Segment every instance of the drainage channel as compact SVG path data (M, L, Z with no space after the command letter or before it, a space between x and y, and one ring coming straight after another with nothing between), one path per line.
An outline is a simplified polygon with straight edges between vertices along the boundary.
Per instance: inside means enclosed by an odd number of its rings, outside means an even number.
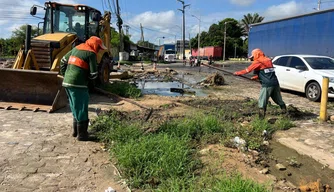
M136 80L136 84L138 89L141 89L143 95L144 94L151 94L165 96L196 96L203 97L207 96L207 93L203 90L199 88L194 88L188 84L188 83L178 79L172 79L169 81L165 81L162 79L158 78L154 76L150 76L143 79L138 79Z

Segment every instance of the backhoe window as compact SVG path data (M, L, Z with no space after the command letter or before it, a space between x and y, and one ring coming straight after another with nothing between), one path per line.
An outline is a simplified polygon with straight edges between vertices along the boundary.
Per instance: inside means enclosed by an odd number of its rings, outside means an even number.
M93 21L93 16L94 12L92 10L89 14L89 25L88 23L89 36L98 36L98 21Z
M80 38L84 39L85 32L85 13L83 12L79 12L72 7L70 6L59 6L53 10L53 28L54 32L67 32L77 34ZM49 7L46 12L45 31L44 33L51 33L51 12Z

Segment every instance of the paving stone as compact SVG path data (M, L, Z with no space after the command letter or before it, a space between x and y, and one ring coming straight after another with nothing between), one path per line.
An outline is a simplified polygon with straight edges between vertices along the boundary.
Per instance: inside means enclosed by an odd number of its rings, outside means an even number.
M27 166L31 167L32 168L36 168L37 169L42 167L46 165L46 162L42 160L43 161L34 162L30 162Z
M40 186L43 187L47 187L58 186L60 182L60 181L61 180L56 177L47 177L41 184Z
M25 178L29 175L26 173L4 173L5 177L2 183L4 185L15 185L15 186L19 183Z
M47 186L43 187L43 186L38 189L34 191L36 192L56 192L60 191L58 186Z
M39 170L36 172L41 173L60 173L61 170L60 169L59 165L47 165L45 166L37 169Z
M16 166L13 170L13 172L20 173L27 173L29 174L36 173L38 168L29 166L29 165L25 166Z
M72 188L74 186L73 181L72 179L68 178L69 179L65 179L61 180L58 186L60 187L58 188Z
M21 183L22 186L27 188L31 188L34 189L38 187L46 178L44 175L40 174L30 174L29 176L24 179Z

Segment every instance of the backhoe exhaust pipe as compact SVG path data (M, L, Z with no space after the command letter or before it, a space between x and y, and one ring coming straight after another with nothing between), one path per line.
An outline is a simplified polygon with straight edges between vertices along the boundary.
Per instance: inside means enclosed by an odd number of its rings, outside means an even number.
M25 45L24 53L26 56L31 47L31 25L27 25L26 30Z

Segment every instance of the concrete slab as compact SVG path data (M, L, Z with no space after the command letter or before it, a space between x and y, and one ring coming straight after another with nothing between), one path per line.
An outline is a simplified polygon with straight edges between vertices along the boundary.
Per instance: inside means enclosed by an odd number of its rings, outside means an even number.
M309 156L317 161L327 167L334 170L334 126L331 124L322 124L311 121L305 122L297 122L297 127L284 131L280 131L275 133L274 138L276 140L282 144L297 151L300 154Z

